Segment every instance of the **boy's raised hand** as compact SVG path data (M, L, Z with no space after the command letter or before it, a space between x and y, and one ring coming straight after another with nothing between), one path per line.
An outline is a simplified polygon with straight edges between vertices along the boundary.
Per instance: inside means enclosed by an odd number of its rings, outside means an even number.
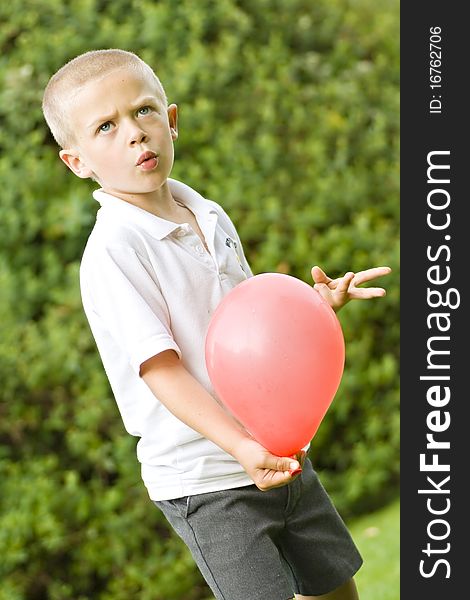
M391 268L385 266L372 268L356 273L348 272L342 277L331 279L319 266L314 266L311 271L312 277L314 281L314 287L336 312L352 299L366 299L385 296L386 292L384 288L376 287L360 288L358 286L366 282L391 273Z

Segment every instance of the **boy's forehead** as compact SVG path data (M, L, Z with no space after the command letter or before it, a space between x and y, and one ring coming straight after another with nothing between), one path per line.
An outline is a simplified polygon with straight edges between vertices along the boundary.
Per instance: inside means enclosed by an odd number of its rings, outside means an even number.
M117 102L122 103L135 101L144 96L149 97L155 96L159 101L164 102L161 90L156 80L149 75L136 69L120 68L88 81L71 92L68 103L73 112L80 112L85 109L94 113L113 108Z

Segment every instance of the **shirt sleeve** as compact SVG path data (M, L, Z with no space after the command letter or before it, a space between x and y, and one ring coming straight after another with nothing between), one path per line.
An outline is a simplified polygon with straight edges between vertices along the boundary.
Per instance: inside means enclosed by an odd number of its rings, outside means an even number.
M130 247L113 246L96 249L83 258L80 271L80 282L83 305L100 352L100 346L107 334L126 356L133 369L139 374L141 363L165 350L172 349L181 357L181 352L171 333L169 310L159 286L157 276L149 261Z

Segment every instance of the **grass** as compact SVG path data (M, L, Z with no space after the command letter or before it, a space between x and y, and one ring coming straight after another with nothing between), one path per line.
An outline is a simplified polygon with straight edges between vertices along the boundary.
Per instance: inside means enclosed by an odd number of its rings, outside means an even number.
M396 501L388 506L376 512L349 523L350 532L364 559L364 563L355 578L361 600L399 600L400 596L399 584L400 578L399 547L400 526L399 513L399 501Z

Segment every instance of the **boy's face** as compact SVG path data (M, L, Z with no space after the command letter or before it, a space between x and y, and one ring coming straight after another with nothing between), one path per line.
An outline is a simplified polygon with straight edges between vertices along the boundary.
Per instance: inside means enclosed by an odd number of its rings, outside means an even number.
M144 196L149 197L165 183L173 165L174 154L173 143L177 136L177 108L174 104L167 108L156 84L151 77L130 69L123 68L112 72L100 79L91 81L77 91L69 102L68 113L76 139L73 147L60 151L60 157L75 174L83 178L94 177L105 191L131 201Z

